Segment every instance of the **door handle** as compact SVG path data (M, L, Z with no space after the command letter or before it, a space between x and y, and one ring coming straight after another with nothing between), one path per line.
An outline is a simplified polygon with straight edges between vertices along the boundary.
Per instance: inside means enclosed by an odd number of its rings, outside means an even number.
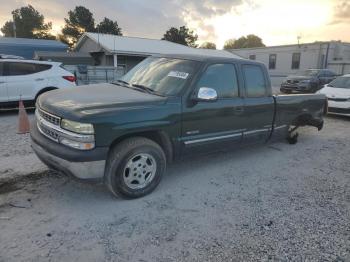
M39 78L35 79L35 81L43 81L45 79L43 78Z
M7 83L3 81L1 82L0 83L1 84Z

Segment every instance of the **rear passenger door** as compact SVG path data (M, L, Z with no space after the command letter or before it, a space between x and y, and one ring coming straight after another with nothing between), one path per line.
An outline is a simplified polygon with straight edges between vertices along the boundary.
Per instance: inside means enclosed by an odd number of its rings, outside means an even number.
M267 71L262 66L255 64L243 64L241 67L244 83L244 126L246 130L243 133L243 143L255 143L264 142L267 140L271 130L274 114L274 100L271 93L270 84L267 77Z
M4 63L2 62L0 62L0 102L7 102L8 100L7 91L7 87L6 78L3 74L3 67Z
M38 73L47 70L52 66L48 65L31 63L19 62L5 62L5 71L7 75L7 86L9 101L17 101L21 98L23 100L34 100L37 91L47 86L47 79L42 73Z

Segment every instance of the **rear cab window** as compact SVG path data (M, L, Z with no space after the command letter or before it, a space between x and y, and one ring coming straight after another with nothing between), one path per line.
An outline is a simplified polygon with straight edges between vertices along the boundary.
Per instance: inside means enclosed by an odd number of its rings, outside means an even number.
M246 97L254 98L259 97L263 97L267 96L268 92L267 91L267 82L265 76L265 74L261 66L257 65L252 65L248 64L250 65L243 65L242 68L245 86Z
M5 65L4 75L11 76L27 75L36 73L48 70L52 67L52 65L44 64L27 63L19 62L6 62Z
M234 64L226 63L219 63L217 64L213 64L209 65L201 77L197 84L197 88L203 87L207 87L215 89L218 95L219 100L220 99L239 97L239 91L236 70Z

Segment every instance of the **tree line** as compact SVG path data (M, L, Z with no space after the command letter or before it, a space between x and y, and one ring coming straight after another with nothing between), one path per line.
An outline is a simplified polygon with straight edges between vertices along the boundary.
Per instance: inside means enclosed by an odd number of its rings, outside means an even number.
M60 33L57 37L51 33L52 27L52 22L45 22L44 15L39 12L32 6L28 5L12 11L13 20L6 21L4 25L0 29L5 37L15 37L39 39L59 40L67 44L72 48L84 32L95 32L118 35L123 35L122 29L117 22L106 17L98 23L96 23L92 12L84 6L77 6L72 10L68 11L67 17L64 18L65 24ZM198 46L198 35L184 25L178 28L172 27L166 31L162 39L187 46L197 48L216 49L215 43L209 42L205 42ZM260 47L265 46L261 38L252 34L251 35L243 36L237 39L230 39L225 42L224 49Z

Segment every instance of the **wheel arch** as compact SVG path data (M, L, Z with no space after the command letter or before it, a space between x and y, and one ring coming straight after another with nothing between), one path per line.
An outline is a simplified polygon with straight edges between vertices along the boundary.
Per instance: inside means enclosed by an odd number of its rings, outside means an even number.
M170 138L164 131L156 130L152 131L136 132L134 133L126 134L117 138L112 142L110 146L110 150L118 144L125 140L126 139L134 137L142 137L147 138L153 141L159 145L164 151L168 163L172 162L174 158L174 148Z
M292 122L292 125L299 126L312 126L318 128L318 130L321 130L323 126L323 120L321 119L316 118L310 113L304 113L295 118Z
M50 91L58 89L57 87L49 86L44 88L43 88L39 90L35 96L35 102L39 96L44 93Z

